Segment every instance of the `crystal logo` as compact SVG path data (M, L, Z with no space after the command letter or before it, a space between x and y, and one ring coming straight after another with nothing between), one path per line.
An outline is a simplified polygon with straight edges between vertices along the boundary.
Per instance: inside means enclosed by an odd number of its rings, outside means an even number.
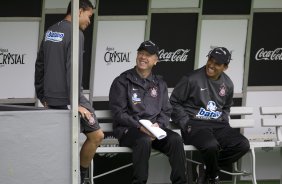
M221 116L222 112L218 111L216 111L217 109L216 103L213 101L209 101L207 105L206 109L201 107L197 115L195 116L202 119L217 119Z
M15 65L19 64L21 65L25 64L24 59L26 54L12 53L7 50L9 49L4 49L0 48L0 67L4 67L6 65Z
M115 51L115 49L111 47L107 47L106 49L106 53L104 55L104 60L107 64L114 63L130 62L130 52L119 52Z

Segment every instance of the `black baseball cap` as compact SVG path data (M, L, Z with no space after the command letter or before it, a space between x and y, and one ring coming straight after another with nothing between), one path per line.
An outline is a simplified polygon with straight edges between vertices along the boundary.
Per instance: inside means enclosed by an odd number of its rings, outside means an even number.
M229 51L224 47L217 47L215 48L209 52L208 57L213 57L216 61L217 63L222 64L227 64L227 65L229 64L231 59L231 55Z
M137 50L138 51L144 50L148 52L153 55L153 54L157 54L155 55L159 56L159 48L156 44L149 40L142 42Z

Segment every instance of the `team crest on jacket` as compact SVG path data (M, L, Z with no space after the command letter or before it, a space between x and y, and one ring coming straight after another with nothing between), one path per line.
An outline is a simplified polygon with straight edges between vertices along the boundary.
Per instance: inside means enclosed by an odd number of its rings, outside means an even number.
M132 96L132 103L135 104L141 103L141 98L137 96L139 95L137 93L133 93Z
M224 83L220 86L219 93L220 96L225 96L226 94L226 87Z
M151 97L152 96L153 97L157 97L158 95L157 87L153 87L149 89Z

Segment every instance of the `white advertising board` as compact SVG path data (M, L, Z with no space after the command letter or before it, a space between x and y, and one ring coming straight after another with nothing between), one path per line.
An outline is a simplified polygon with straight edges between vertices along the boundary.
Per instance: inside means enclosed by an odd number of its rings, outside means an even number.
M182 8L199 7L199 0L176 0L170 1L172 0L152 0L151 8Z
M113 80L124 71L129 69L135 66L136 58L137 54L137 50L140 44L144 41L145 27L145 21L141 20L136 21L98 21L98 33L96 50L95 65L93 91L93 97L108 97L110 87Z
M37 53L38 43L39 26L39 22L0 22L0 63L0 77L1 79L0 84L1 88L0 93L0 99L17 98L34 98L35 94L34 89L34 76L35 62Z

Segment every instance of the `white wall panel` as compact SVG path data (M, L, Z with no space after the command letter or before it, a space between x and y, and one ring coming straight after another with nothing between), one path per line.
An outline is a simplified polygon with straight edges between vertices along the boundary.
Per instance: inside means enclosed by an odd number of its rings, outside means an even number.
M35 93L34 90L34 74L35 62L37 54L38 42L39 26L39 22L0 22L0 41L0 77L1 79L0 84L1 88L0 93L0 99L15 98L34 98Z
M63 8L67 8L68 4L70 1L71 0L45 0L45 8L48 9L52 9Z
M174 1L170 0L152 0L151 8L181 8L198 7L199 5L199 0L172 0Z
M256 8L282 8L282 1L280 0L254 0L254 2L253 7Z
M71 125L70 120L71 116L70 111L46 110L38 111L6 111L0 112L0 143L1 147L0 152L1 157L0 162L0 178L1 184L6 184L10 183L17 184L64 184L71 184Z
M94 84L93 97L107 97L109 93L110 86L115 77L119 75L124 71L129 69L135 66L136 62L137 50L140 44L144 41L145 27L145 21L142 20L138 21L98 21L98 33L96 51L95 65L94 78Z

